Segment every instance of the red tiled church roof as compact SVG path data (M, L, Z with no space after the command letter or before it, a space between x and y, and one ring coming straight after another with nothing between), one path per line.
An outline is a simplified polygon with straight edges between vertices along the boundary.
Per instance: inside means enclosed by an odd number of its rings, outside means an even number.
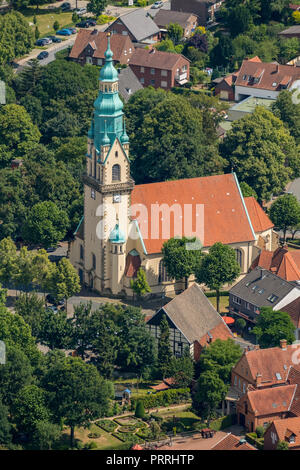
M255 237L247 211L246 206L234 174L224 174L220 175L139 185L135 186L131 196L131 204L144 205L148 211L148 229L142 230L143 239L148 254L155 253L160 253L163 243L170 238L180 234L174 232L174 220L171 216L171 222L170 235L163 238L161 228L158 239L151 238L151 204L165 204L169 207L175 204L180 204L183 213L185 204L193 206L193 222L192 231L182 229L182 235L191 236L196 229L196 205L204 205L204 235L203 246L208 247L219 241L225 244L229 244L247 241L253 241ZM266 220L261 213L259 220L271 227L271 222ZM182 222L182 227L184 227L184 212Z
M245 197L244 199L253 228L256 233L264 231L274 227L274 225L269 218L263 209L254 197Z

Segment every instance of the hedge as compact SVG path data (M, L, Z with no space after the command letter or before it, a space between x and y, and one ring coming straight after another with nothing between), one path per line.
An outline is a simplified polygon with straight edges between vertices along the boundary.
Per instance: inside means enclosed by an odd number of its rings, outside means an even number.
M255 446L260 450L263 450L264 446L264 438L258 438L256 433L249 433L245 435L247 441L251 444Z
M232 416L234 415L228 415L219 418L213 421L211 421L210 426L210 428L216 431L219 431L228 427L235 423L235 418Z
M158 392L155 394L144 397L142 400L145 408L149 409L150 408L154 408L160 406L165 406L178 403L182 401L186 401L190 399L190 388L181 388L179 389L171 389L164 391Z
M116 432L112 434L112 435L123 442L135 444L133 443L144 443L144 440L139 437L135 434L129 433L122 433Z
M103 429L107 432L113 432L118 426L118 424L113 422L112 420L100 420L96 422L95 423L95 424Z
M216 292L214 291L212 292L204 292L207 298L208 297L214 297L216 296ZM224 296L228 296L229 295L229 291L220 291L219 295L220 297Z

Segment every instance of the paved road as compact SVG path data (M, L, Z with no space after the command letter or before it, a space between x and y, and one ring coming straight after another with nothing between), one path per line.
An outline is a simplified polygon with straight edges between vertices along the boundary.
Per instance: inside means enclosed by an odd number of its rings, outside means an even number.
M297 198L300 203L300 178L297 178L290 184L288 188L288 192L292 192Z

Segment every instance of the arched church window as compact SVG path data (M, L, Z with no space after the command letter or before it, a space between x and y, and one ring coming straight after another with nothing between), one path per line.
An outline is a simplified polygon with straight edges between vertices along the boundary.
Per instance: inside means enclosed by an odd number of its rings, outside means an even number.
M112 180L115 181L120 181L121 177L121 170L120 165L116 164L114 166L113 164L112 171Z
M166 267L165 266L163 260L160 260L159 267L159 273L158 282L161 283L169 281L170 279L167 273Z
M236 256L236 260L240 267L242 268L242 251L239 249L235 249Z
M95 254L92 254L92 265L93 269L96 269L96 258Z

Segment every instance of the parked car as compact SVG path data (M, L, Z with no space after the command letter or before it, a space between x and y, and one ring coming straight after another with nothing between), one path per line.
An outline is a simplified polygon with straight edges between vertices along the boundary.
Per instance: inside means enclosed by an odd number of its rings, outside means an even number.
M96 25L96 21L94 20L89 19L85 20L82 20L74 26L81 28L87 28L91 26L95 26Z
M50 54L46 51L42 51L37 57L38 60L42 60L48 57L49 55Z
M64 2L61 6L60 8L64 11L71 10L71 4L68 2Z
M72 28L68 28L71 32L72 34L76 34L77 32L76 28L70 27Z
M41 38L43 39L38 39L35 44L35 45L39 46L43 46L47 45L47 40L46 42L45 38Z
M62 41L61 39L55 36L49 36L49 37L52 41L54 43L61 43Z
M46 308L48 309L54 313L57 313L58 311L57 307L55 306L50 306Z
M87 13L87 9L83 7L81 8L79 8L75 10L75 13L79 16L83 15L83 14Z
M57 35L67 36L71 36L72 34L70 30L68 29L63 29L56 32Z
M157 9L162 7L163 6L163 2L161 1L157 1L150 7L153 9Z
M41 38L46 41L46 44L51 44L52 43L52 39L49 37L44 37L46 38Z

